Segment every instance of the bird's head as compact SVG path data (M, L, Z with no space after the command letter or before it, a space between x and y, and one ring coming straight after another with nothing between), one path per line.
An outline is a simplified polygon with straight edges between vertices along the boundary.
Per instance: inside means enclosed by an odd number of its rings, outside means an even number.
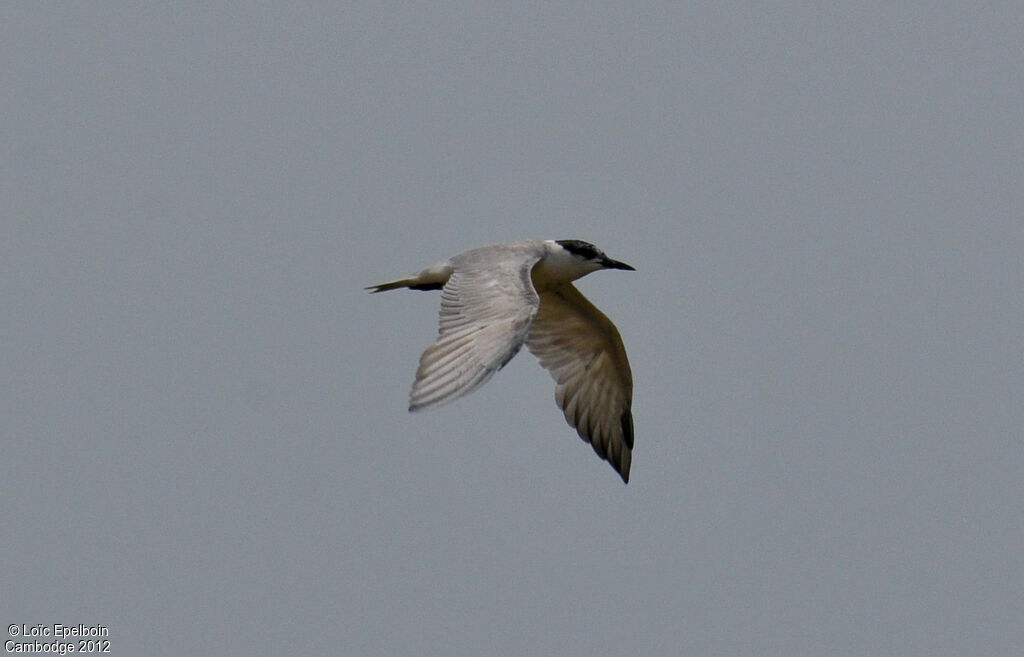
M559 265L564 268L578 273L573 279L601 269L615 269L635 271L634 267L622 262L611 259L602 250L587 242L579 240L554 240L552 250L552 259L557 260Z

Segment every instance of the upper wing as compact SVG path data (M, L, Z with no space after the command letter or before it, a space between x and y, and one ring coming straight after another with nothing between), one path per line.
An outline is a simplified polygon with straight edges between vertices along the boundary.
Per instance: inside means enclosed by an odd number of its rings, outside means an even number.
M442 290L439 337L422 355L410 396L410 412L449 402L478 388L515 355L524 343L532 320L537 311L539 300L530 278L530 271L540 256L510 257L507 252L492 253L480 248L452 259L453 272Z
M610 462L624 480L628 482L633 442L633 423L631 411L632 389L631 371L621 337L612 322L591 303L570 283L541 292L540 307L527 337L527 345L557 382L555 397L567 420L602 458Z

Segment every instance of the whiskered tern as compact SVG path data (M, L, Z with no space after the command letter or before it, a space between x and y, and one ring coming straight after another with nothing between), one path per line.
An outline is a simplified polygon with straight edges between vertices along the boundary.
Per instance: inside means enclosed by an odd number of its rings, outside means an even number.
M439 338L422 355L410 395L410 412L448 403L481 387L525 345L556 380L555 398L569 425L628 483L634 437L631 409L632 375L622 340L614 324L579 292L571 282L599 269L635 270L631 266L612 259L594 245L578 240L529 240L474 248L405 278L368 287L373 293L402 288L417 290L441 290Z

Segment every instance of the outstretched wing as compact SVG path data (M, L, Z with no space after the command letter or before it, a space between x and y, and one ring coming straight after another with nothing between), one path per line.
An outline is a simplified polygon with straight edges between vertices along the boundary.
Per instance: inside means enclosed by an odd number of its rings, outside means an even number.
M631 371L621 338L614 324L570 283L541 292L539 309L528 334L527 345L557 382L555 397L568 422L593 449L616 469L624 481L628 483L633 443L633 423L631 411L632 389Z
M530 271L539 259L540 253L511 257L506 251L495 252L491 246L464 253L452 259L453 272L442 290L439 337L422 355L410 396L410 412L446 403L471 392L486 382L518 352L526 339L531 322L537 311L539 300L530 278Z

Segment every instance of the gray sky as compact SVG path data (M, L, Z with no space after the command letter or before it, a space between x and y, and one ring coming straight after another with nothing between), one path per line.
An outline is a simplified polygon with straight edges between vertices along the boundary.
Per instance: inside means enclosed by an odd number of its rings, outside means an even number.
M0 429L2 433L0 615L2 623L108 625L114 654L565 655L1011 655L1024 646L1024 270L1024 6L937 2L900 10L889 3L843 3L844 7L707 3L705 7L507 4L292 6L11 2L0 5L0 217ZM638 270L590 275L579 286L620 328L634 368L636 444L628 487L563 423L548 375L525 351L483 389L441 410L409 415L406 397L419 354L435 336L439 295L398 292L370 297L361 287L400 276L473 246L527 237L586 239Z

